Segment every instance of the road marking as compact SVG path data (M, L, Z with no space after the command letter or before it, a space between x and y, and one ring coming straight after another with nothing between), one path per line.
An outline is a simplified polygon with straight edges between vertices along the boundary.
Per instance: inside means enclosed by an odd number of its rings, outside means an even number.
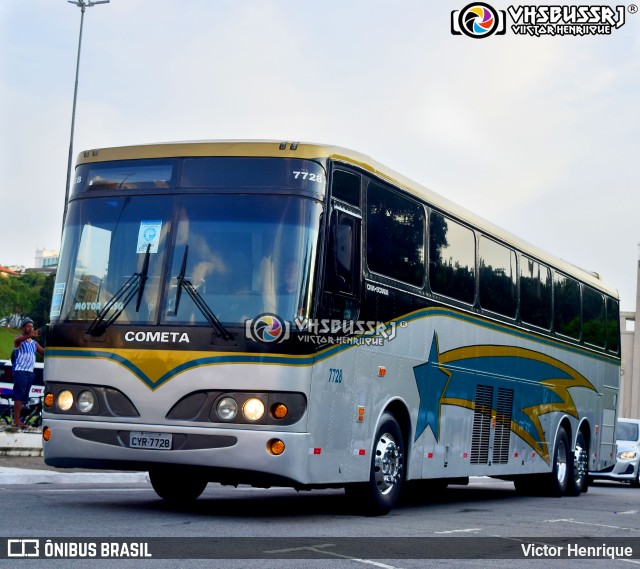
M558 519L554 520L545 520L545 523L560 523L558 522L594 526L612 529L617 529L638 532L640 532L640 529L636 528L630 528L611 525L601 524L588 522L584 522L572 519Z
M436 534L444 534L463 533L467 533L472 532L481 531L481 528L468 528L466 529L460 529L445 531L433 532Z
M629 515L638 513L638 510L628 510L630 511L618 512L618 515Z
M331 547L335 547L335 544L328 544L320 544L312 546L264 551L264 553L269 553L273 554L282 553L287 553L301 551L309 551L341 558L356 562L375 566L384 569L400 569L396 567L371 560L362 559L329 551L323 548Z
M153 492L153 490L144 488L83 488L81 493L100 492L145 492ZM78 488L64 489L59 488L57 489L42 489L38 491L43 492L56 493L71 492L78 492Z

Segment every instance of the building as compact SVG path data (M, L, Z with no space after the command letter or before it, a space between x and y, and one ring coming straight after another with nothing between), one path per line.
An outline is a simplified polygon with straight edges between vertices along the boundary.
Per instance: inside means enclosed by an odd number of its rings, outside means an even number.
M620 417L640 419L640 331L636 334L636 317L637 311L640 306L640 258L637 267L636 312L621 312L620 316L621 338L621 384L618 411Z
M57 268L59 259L59 251L55 250L50 250L42 248L43 249L36 249L34 268L39 271L46 272L55 272Z
M8 267L2 266L0 266L0 277L3 277L18 276L19 273L15 271Z

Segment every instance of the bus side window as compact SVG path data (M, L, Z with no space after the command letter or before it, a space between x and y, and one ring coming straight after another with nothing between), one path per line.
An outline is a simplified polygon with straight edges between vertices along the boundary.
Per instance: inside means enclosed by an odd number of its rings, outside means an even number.
M619 327L620 323L619 305L617 300L607 297L606 303L607 309L607 326L606 330L607 338L607 349L611 352L618 353L620 341L620 331Z
M332 214L327 247L325 265L323 316L334 319L347 320L356 320L359 310L359 303L358 299L360 278L359 245L359 220L352 216L340 211L335 210Z

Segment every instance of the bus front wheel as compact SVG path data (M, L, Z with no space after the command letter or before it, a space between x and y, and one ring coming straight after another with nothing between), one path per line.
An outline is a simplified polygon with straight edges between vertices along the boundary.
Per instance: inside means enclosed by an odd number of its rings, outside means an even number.
M371 515L385 515L393 508L399 497L404 480L405 460L405 451L403 438L401 430L395 418L389 414L383 414L375 437L370 469L370 477L368 482L353 484L346 487L346 492L353 504L366 514Z
M189 473L184 471L168 469L155 469L149 471L149 475L150 481L154 490L159 496L165 500L173 502L187 502L195 500L201 495L208 483L206 479Z

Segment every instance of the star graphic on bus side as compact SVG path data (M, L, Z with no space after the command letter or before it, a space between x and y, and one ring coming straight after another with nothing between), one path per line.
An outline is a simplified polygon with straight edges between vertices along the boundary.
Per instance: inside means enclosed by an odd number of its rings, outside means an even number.
M451 372L440 367L438 359L439 355L437 334L434 334L427 362L413 368L420 399L418 418L416 428L415 441L419 438L428 426L430 427L436 440L439 440L439 425L441 400L451 377Z
M480 345L455 348L443 353L439 351L437 334L434 333L427 361L413 368L420 399L415 441L430 427L436 441L440 441L440 422L442 405L448 405L466 408L490 417L493 422L500 421L534 449L545 461L549 462L549 446L541 422L541 416L553 412L561 412L577 418L579 414L569 388L582 388L596 393L595 387L581 374L563 362L545 354L516 346ZM507 409L498 409L497 396L501 393L512 393L517 391L514 401L519 402ZM483 402L478 409L476 388L480 384L489 391L491 399L488 405Z

